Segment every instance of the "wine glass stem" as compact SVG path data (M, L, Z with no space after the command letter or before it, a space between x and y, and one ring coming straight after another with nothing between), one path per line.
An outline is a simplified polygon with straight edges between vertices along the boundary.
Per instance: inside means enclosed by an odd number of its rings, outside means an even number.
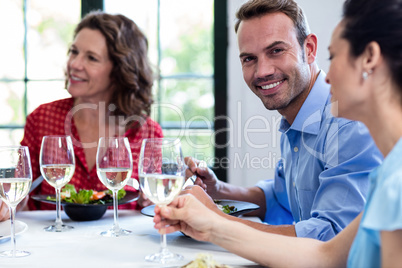
M160 251L161 253L165 253L167 250L166 234L162 234L161 237L161 244L160 242L161 246ZM163 218L162 219L163 221Z
M118 218L118 202L117 191L115 190L113 190L113 199L114 215L114 221L113 230L116 232L118 232L120 228L119 229Z
M60 192L60 188L56 188L56 223L55 221L56 230L61 230L63 222L62 224L62 222L60 214L61 208L61 201Z
M167 245L166 238L166 234L162 234L161 237L161 245L160 252L163 253L167 251Z
M15 206L10 206L10 214L11 232L11 238L13 250L13 257L15 257L16 252L16 248L15 231L15 210L16 210Z

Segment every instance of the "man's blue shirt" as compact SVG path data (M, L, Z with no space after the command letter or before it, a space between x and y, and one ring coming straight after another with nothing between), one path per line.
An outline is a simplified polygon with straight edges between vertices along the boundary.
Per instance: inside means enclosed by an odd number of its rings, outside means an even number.
M298 237L309 237L325 241L330 239L345 227L363 210L369 185L368 175L370 171L379 165L383 158L371 137L367 129L362 123L334 117L331 113L330 93L329 86L325 81L325 75L322 70L314 85L291 126L282 118L280 129L281 133L281 154L282 158L277 165L274 180L268 180L262 181L257 184L265 193L267 207L265 221L270 224L295 224L296 233Z

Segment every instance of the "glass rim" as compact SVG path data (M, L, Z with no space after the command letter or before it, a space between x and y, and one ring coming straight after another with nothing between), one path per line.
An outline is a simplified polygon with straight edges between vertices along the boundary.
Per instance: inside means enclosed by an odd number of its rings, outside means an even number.
M130 145L130 141L129 141L128 137L120 136L118 137L100 137L98 141L98 147L103 147L107 144L112 144L116 141L118 142L122 142L123 144Z
M115 137L100 137L99 140L114 139L127 139L128 141L128 137L124 136L119 136Z
M71 136L69 135L47 135L43 136L43 138L47 137L52 138L62 138L67 137L71 138Z
M144 141L142 142L148 142L148 141L150 142L165 141L176 143L176 142L180 142L182 141L178 138L147 138L142 140Z
M179 138L148 138L143 140L141 144L141 148L145 147L147 143L148 144L153 144L159 146L169 147L174 146L172 147L178 146L182 146L181 141Z

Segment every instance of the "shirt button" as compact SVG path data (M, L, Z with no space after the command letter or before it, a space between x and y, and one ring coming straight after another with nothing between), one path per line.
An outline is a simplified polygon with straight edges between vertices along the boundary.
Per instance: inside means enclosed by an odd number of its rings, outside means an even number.
M295 187L295 182L293 182L293 187Z
M295 148L294 146L294 152L296 152L297 153L299 149L298 149L297 145Z

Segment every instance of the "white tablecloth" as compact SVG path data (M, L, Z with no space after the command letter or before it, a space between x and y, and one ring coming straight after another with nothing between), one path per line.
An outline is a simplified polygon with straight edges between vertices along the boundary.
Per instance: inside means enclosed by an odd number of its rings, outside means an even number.
M133 231L132 235L125 237L110 238L101 236L100 232L109 229L113 223L113 212L109 209L99 221L77 222L71 221L62 211L62 218L64 223L74 226L73 230L67 232L57 233L44 232L43 228L53 223L56 215L56 211L25 211L17 213L16 220L24 222L28 225L27 231L17 235L17 249L31 251L31 256L13 259L9 258L0 258L0 267L46 268L47 267L67 268L90 267L100 268L105 267L162 267L161 265L150 263L144 260L145 255L159 251L160 236L153 227L152 218L143 215L137 211L119 210L119 222L121 227ZM212 255L217 262L235 267L261 267L254 263L233 254L218 246L209 243L196 241L177 232L177 233L167 235L168 248L173 252L183 254L184 260L177 264L164 267L179 267L195 259L198 253L207 253ZM0 251L10 249L12 244L9 238L0 242Z

